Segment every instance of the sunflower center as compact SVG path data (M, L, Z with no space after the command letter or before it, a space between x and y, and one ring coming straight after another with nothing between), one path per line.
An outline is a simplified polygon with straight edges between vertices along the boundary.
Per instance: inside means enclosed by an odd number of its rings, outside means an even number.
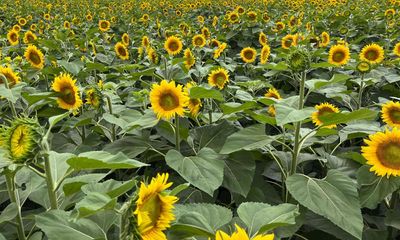
M223 86L226 80L225 75L222 73L218 73L217 75L216 73L215 80L215 81L217 85Z
M32 35L28 35L27 38L28 41L30 42L34 40L34 37Z
M396 109L398 108L394 109L391 109L390 113L389 114L392 121L397 124L400 123L400 109Z
M198 45L199 46L203 44L203 40L200 38L196 38L195 42L197 46Z
M153 196L152 196L148 199L145 202L145 203L142 208L142 211L147 213L147 215L149 222L144 222L147 224L142 228L146 229L150 227L156 226L158 220L160 216L162 208L159 195L157 194Z
M124 48L123 47L119 47L118 49L118 53L122 56L126 56L126 52Z
M293 40L292 42L292 39L288 39L284 41L284 43L285 47L289 48L292 44Z
M342 51L338 51L334 53L332 58L334 62L340 62L344 60L345 55Z
M161 96L160 99L159 103L162 108L166 111L169 111L174 109L178 107L179 105L179 98L172 93L168 92L170 93L166 93Z
M177 42L175 41L173 41L169 43L169 49L172 51L177 51L179 48L179 46Z
M388 142L390 143L383 144L379 146L378 145L377 156L380 162L385 166L394 169L400 170L400 142Z
M331 108L327 107L323 107L325 108L321 108L319 111L319 116L323 116L327 114L334 113L334 112Z
M75 102L75 92L70 88L69 87L61 89L61 95L62 93L61 99L65 102L69 104L74 104Z
M106 27L107 29L108 24L106 22L102 22L101 24L101 28L105 29Z
M18 34L11 34L11 36L10 37L13 42L17 41L18 40L17 35Z
M365 56L368 60L373 61L377 59L378 59L379 55L378 54L375 50L370 50L366 52L365 55Z
M190 99L189 102L191 105L196 106L200 104L201 103L199 99Z
M253 58L253 52L251 51L245 51L244 54L245 58L249 60Z
M29 56L29 58L34 64L39 65L41 62L40 56L35 52L31 52Z

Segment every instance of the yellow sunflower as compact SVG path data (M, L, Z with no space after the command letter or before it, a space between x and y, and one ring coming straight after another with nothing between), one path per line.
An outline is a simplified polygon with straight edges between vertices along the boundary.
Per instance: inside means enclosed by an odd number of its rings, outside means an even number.
M149 38L147 36L143 36L141 41L142 47L147 48L150 44Z
M259 234L252 238L246 233L245 229L241 228L239 225L235 224L236 231L230 236L226 233L220 230L217 231L215 237L216 240L274 240L274 234Z
M184 115L184 109L187 105L189 99L187 95L182 91L182 85L176 85L174 81L167 82L167 80L162 80L160 84L153 84L150 94L150 100L153 110L157 115L158 119L163 118L168 120L175 116L175 114L182 116Z
M270 52L270 47L267 43L266 45L264 45L261 51L260 59L260 63L262 64L266 64L270 55L271 51Z
M44 55L37 47L33 45L29 45L25 51L24 56L29 63L30 63L32 67L39 69L42 69L44 66Z
M297 44L297 35L288 34L287 36L286 34L286 36L282 38L281 43L282 48L287 49L288 49L292 46L296 46Z
M7 67L1 67L0 65L0 74L4 75L4 76L7 80L9 87L11 87L20 82L20 78L18 76L11 68ZM3 79L1 77L0 79L0 83L3 83Z
M216 39L212 39L209 44L210 47L214 48L218 48L221 44L221 42L220 41Z
M80 97L78 88L76 85L76 80L72 79L72 78L69 74L63 73L56 77L52 85L52 89L56 92L60 94L59 95L57 99L58 106L63 109L77 111L82 104L82 101Z
M346 65L350 58L350 51L348 47L345 45L339 44L331 47L329 52L328 61L331 64L333 64L337 66Z
M28 21L24 18L20 18L18 21L18 23L19 25L24 26L27 22Z
M154 49L155 48L149 47L147 49L147 56L152 63L157 64L159 60L157 53Z
M269 88L267 92L266 92L264 96L268 98L271 98L279 100L282 99L282 98L278 90L273 87L271 88ZM275 108L272 104L268 109L268 113L273 117L275 117L276 113Z
M231 12L228 16L228 19L230 23L235 24L233 23L238 23L239 21L239 14L236 12L235 11Z
M388 130L384 132L379 132L369 136L369 139L364 140L367 145L362 147L362 154L367 161L366 163L372 166L369 171L374 171L376 175L381 176L385 176L390 177L391 175L396 176L400 176L400 131L395 127L392 131Z
M259 37L259 42L261 45L262 46L266 45L268 43L268 39L265 33L264 32L260 32Z
M7 34L7 38L10 44L11 45L13 46L18 44L19 42L19 33L13 30L10 30Z
M195 98L190 98L188 102L188 106L190 114L193 116L197 116L199 112L202 105L201 99ZM184 92L188 95L190 94L190 89L197 85L193 82L188 82L184 88Z
M362 49L359 55L359 57L361 61L365 61L371 64L377 64L381 63L384 59L384 51L382 47L377 44L373 43L366 46Z
M166 235L162 232L170 227L170 223L175 219L173 212L174 207L173 204L178 201L177 197L168 195L165 191L173 184L167 182L169 175L167 174L158 174L157 177L152 179L150 184L141 183L136 204L136 209L134 213L137 217L138 230L139 230L142 240L167 240Z
M125 46L129 46L130 38L128 34L126 33L123 34L121 40L122 38L122 42Z
M110 28L110 22L106 20L100 20L98 26L100 31L105 32L109 30Z
M222 68L218 68L218 69L212 71L208 76L208 83L212 86L218 87L219 89L223 89L226 83L229 82L229 75L228 71Z
M33 32L29 31L27 31L24 35L23 41L26 45L27 44L31 43L37 39L37 37Z
M226 43L222 43L214 52L213 57L214 59L218 59L224 50L226 49L227 45Z
M201 30L203 36L208 39L210 36L210 32L208 28L207 27L203 27Z
M394 54L399 57L400 57L400 42L398 42L395 46L393 50L393 54Z
M205 46L206 44L206 39L203 34L198 34L194 36L193 36L192 40L192 44L194 47L198 47L201 48Z
M281 31L285 29L285 24L282 22L276 22L276 26L275 26L278 31Z
M92 87L87 90L86 91L86 104L90 105L97 109L100 105L102 100L101 99L99 91Z
M382 112L382 118L384 122L388 125L392 127L400 128L400 102L395 102L391 101L386 103L382 106L381 114Z
M312 119L313 123L317 126L321 126L324 124L320 118L320 116L322 116L326 114L335 113L339 113L340 110L335 106L329 103L321 103L323 104L316 105L315 108L317 111L312 114ZM330 128L328 129L336 128L336 124L334 124L332 125L324 126L324 128Z
M120 42L119 42L115 45L114 49L116 53L117 56L122 60L128 60L129 58L129 54L128 50L124 44Z
M181 51L183 46L182 42L179 38L174 36L169 36L171 37L168 37L164 44L164 48L165 48L169 55L176 55L180 53Z
M189 48L187 48L184 52L184 57L185 61L184 64L186 68L187 69L189 70L195 63L196 62L195 58L193 54Z
M21 26L20 26L17 24L13 26L12 30L14 30L16 32L20 32L21 30Z
M250 47L245 47L247 48L242 49L240 55L242 59L245 63L251 63L255 61L256 59L257 53L255 49Z
M327 47L329 45L330 41L330 36L327 32L323 32L321 35L320 47Z
M69 21L64 21L63 25L65 29L70 29L71 26Z

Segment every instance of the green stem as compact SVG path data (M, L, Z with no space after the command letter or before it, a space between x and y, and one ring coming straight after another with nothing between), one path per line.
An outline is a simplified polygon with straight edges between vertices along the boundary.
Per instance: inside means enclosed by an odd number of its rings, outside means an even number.
M112 115L113 113L112 105L111 100L109 96L105 97L107 98L107 102L109 109L110 114ZM114 142L116 139L116 133L115 126L113 123L112 128L112 141Z
M177 151L180 152L180 130L179 132L180 126L180 120L178 115L176 113L175 115L175 131L176 143L175 141Z
M48 192L49 199L50 201L51 209L58 209L57 197L56 194L55 185L53 181L51 169L50 162L48 154L48 150L44 155L45 163L45 168L46 180Z
M398 200L398 190L394 192L393 192L390 202L390 210L394 210L397 204ZM393 239L392 235L393 237L394 228L389 226L388 229L389 227L388 231L389 229L388 238L386 239L390 240Z
M21 214L21 209L19 197L16 187L14 179L15 176L13 172L9 172L5 174L7 188L9 196L11 202L16 204L17 208L17 213L16 220L17 224L16 225L17 229L18 239L22 240L26 240L25 234L24 227Z
M294 147L292 157L292 161L290 175L292 175L296 172L297 166L298 157L300 153L301 147L301 140L300 131L302 124L301 120L295 124L295 136ZM303 109L304 106L305 88L306 72L304 70L301 74L300 83L300 89L299 98L300 96L298 108L299 110Z
M361 75L361 80L359 93L358 98L358 104L357 109L360 109L362 106L362 97L365 85L364 87L364 74Z

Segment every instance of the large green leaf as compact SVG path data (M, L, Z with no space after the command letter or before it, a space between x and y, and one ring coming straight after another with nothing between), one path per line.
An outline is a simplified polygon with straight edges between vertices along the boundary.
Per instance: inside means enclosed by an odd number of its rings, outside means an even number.
M51 168L53 182L55 183L55 186L59 185L60 183L64 178L69 168L69 166L66 161L67 160L76 155L69 153L58 153L50 150L49 155L49 160Z
M224 114L230 114L254 108L258 104L254 101L249 101L244 103L232 102L225 103L220 105L220 107Z
M113 208L118 200L116 198L112 198L106 194L98 192L89 192L81 201L77 203L75 207L78 211L79 213L79 217L86 217L95 214L100 211L106 209L113 209Z
M166 162L170 167L176 171L187 181L196 187L212 196L214 191L219 187L220 187L223 181L224 162L222 156L218 154L210 148L202 148L196 156L185 157L175 150L171 150L166 154L165 158Z
M279 104L274 104L276 111L276 121L278 125L282 126L289 123L299 122L308 118L312 116L310 115L316 110L313 108L305 108L301 110L296 109L286 105L277 103Z
M190 88L190 98L194 99L201 98L210 98L222 101L224 100L224 98L221 92L217 90L213 89L207 89L203 87L198 86Z
M147 165L136 160L128 158L125 154L121 153L115 154L111 154L107 152L101 151L95 151L91 152L87 152L80 154L76 157L73 157L67 160L67 163L73 168L77 170L90 169L126 169L137 168L142 167Z
M10 203L8 206L3 209L0 215L0 224L4 222L13 220L17 215L18 211L18 208L16 203Z
M351 178L336 170L330 170L324 179L315 179L302 174L295 174L288 177L286 183L288 189L290 193L298 202L312 211L327 218L332 222L358 239L362 237L363 224L357 190L356 186Z
M295 224L295 217L299 215L299 210L298 206L291 204L287 204L287 203L274 206L264 203L245 202L240 205L237 210L238 215L248 228L248 231L251 236L253 236L258 233L262 234L268 231L272 230L277 227Z
M370 120L375 119L378 113L378 112L372 110L366 109L361 109L348 113L331 113L320 116L321 121L324 123L324 126L328 125L345 123L358 120L362 120L366 119Z
M206 147L211 148L216 151L219 152L223 146L225 141L228 136L235 132L235 128L233 124L232 124L227 121L223 121L218 124L213 124L196 128L190 131L190 135L193 139L195 143L197 143L200 149Z

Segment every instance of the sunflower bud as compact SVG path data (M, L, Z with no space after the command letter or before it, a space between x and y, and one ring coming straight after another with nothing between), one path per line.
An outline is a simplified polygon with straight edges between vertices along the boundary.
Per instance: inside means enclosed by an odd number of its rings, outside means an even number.
M356 68L357 68L358 71L363 74L367 73L371 71L371 66L368 62L364 61L362 61L358 63Z
M286 61L288 65L291 70L297 72L304 71L310 68L311 60L310 61L310 56L308 51L302 48L298 48L290 53L288 56Z
M41 136L43 136L43 131L36 119L26 118L16 118L11 124L11 126L1 126L0 135L0 146L4 148L6 152L7 157L12 161L16 163L25 163L29 161L33 160L38 153L40 149L40 144Z

